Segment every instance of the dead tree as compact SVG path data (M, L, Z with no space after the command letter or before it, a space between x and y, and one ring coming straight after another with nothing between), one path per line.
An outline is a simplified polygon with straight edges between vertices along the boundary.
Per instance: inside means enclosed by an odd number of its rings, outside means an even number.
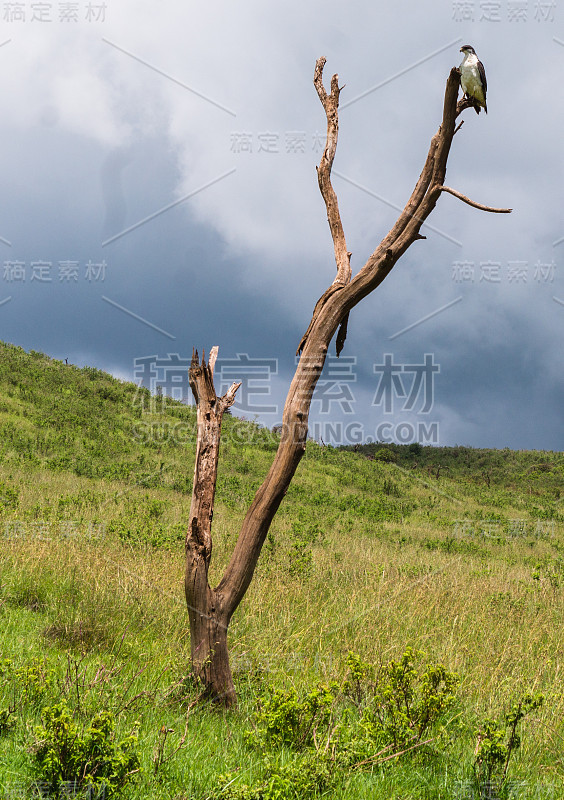
M424 238L419 231L444 191L474 207L488 212L507 213L512 210L484 206L445 185L446 165L453 137L463 124L455 125L460 113L474 104L468 98L457 101L460 76L458 69L453 67L447 80L442 121L431 141L425 164L409 200L393 227L377 247L359 272L353 277L336 195L331 182L331 171L338 140L338 112L340 89L337 75L332 76L330 94L325 91L322 78L326 59L322 57L315 63L314 84L327 117L326 145L317 171L320 190L326 206L329 225L333 241L337 271L336 278L316 303L311 321L297 349L301 355L285 402L279 446L270 470L256 494L246 515L229 563L219 584L212 589L207 581L212 549L211 531L222 416L234 401L238 385L234 383L225 395L217 397L212 383L217 348L213 348L208 363L195 352L189 372L190 382L197 404L198 432L193 494L186 543L185 590L190 622L192 670L203 684L205 695L227 707L235 704L236 696L228 659L227 632L231 617L247 591L270 526L306 448L310 403L332 339L337 332L336 349L338 356L345 342L349 312L382 282L402 255L417 240Z

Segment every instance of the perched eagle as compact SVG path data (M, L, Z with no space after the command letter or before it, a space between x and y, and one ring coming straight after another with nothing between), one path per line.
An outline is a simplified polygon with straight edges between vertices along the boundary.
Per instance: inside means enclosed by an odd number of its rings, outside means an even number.
M487 87L486 73L482 63L478 58L473 47L469 45L464 45L460 50L464 55L464 59L460 65L461 83L462 89L468 98L473 98L476 102L474 107L477 114L480 114L480 107L483 107L487 115L486 95Z

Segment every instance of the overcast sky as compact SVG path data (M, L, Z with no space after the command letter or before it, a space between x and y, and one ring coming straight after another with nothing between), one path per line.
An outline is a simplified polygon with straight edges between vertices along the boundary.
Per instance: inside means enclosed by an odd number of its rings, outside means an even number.
M150 386L183 382L183 367L194 347L220 346L218 381L244 380L236 413L272 426L279 421L296 350L317 299L335 277L333 249L315 173L325 130L325 116L311 81L317 57L326 56L325 83L337 71L342 86L339 141L333 176L355 273L393 224L417 180L441 116L445 85L451 67L461 62L460 45L474 45L488 76L488 116L468 110L452 145L446 183L486 205L514 208L512 215L485 214L443 194L420 241L406 253L383 284L354 310L342 359L330 358L311 414L311 434L333 444L372 439L522 449L562 449L564 278L563 151L564 1L512 0L438 3L290 2L286 4L126 0L37 3L1 3L0 94L2 98L0 216L0 338L81 365L89 364Z

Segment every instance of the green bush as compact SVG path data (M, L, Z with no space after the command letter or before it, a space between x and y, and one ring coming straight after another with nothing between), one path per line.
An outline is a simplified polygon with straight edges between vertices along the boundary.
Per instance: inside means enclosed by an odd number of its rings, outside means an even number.
M312 745L314 732L321 726L326 728L331 708L335 700L338 684L329 686L318 686L299 698L295 689L287 691L277 690L262 700L256 716L256 728L247 734L247 740L251 743L260 744L264 739L275 745L289 745L299 749Z
M400 659L377 669L350 651L347 657L347 672L341 683L322 684L299 694L295 689L268 691L260 702L254 720L254 728L246 734L246 741L262 754L269 753L276 760L265 762L266 774L255 787L241 784L235 774L221 777L222 786L213 797L217 800L264 800L268 798L304 798L312 796L359 768L367 768L421 751L428 735L438 739L437 724L454 700L460 678L441 665L415 665L424 655L408 648ZM285 748L295 752L295 758L281 767L275 756L282 757Z
M136 730L121 741L117 741L114 733L115 723L112 713L105 711L97 714L83 733L72 717L69 709L64 701L56 705L44 709L42 715L43 725L35 728L35 741L33 747L35 777L48 785L51 792L56 791L69 782L77 782L81 786L95 789L110 798L138 774L140 762L136 751L137 737Z
M399 661L391 661L377 671L351 651L347 658L347 673L341 685L333 682L328 686L320 685L300 696L295 689L271 692L260 702L256 717L254 730L247 735L248 741L257 744L267 741L275 745L287 745L300 749L312 746L324 736L334 743L334 751L351 754L345 760L354 760L355 753L374 752L374 747L389 747L393 753L419 744L452 705L459 682L458 674L450 672L442 665L427 665L419 669L414 664L425 655L408 647Z
M391 661L382 671L375 687L373 698L368 710L368 715L384 735L384 739L393 744L394 750L405 748L410 744L421 742L424 736L435 724L448 708L452 705L460 679L456 673L448 672L443 665L428 665L420 674L415 667L415 660L423 656L422 652L415 652L408 647L399 661Z

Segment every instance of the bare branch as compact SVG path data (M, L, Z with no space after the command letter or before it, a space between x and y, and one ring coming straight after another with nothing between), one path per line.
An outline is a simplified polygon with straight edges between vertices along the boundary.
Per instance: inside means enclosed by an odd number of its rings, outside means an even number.
M461 193L449 187L442 185L444 186L439 187L441 192L446 192L456 197L471 206L480 210L493 213L512 213L512 208L498 208L486 206L470 199Z
M225 404L225 408L232 406L236 398L236 393L242 384L242 382L234 382L222 398Z
M327 215L334 246L337 274L334 283L345 285L349 283L351 278L350 255L347 249L344 232L339 210L337 197L331 182L331 173L338 140L338 110L340 90L338 84L338 74L333 74L331 81L331 93L328 95L323 85L323 71L326 61L325 56L317 59L314 75L314 84L326 114L327 120L327 127L326 144L317 170L319 187L327 209Z
M452 68L446 86L443 110L443 119L440 127L437 133L438 143L433 175L433 184L442 184L445 176L448 156L454 134L456 118L459 112L457 102L460 79L460 71L456 68Z
M329 298L335 291L350 283L352 273L350 265L351 254L348 250L338 204L338 200L331 181L331 173L338 140L338 109L340 90L338 84L338 74L333 74L331 81L331 93L327 94L323 84L323 71L326 61L326 57L320 57L316 63L314 74L314 85L326 114L327 122L326 144L317 171L319 188L326 206L327 217L334 246L335 258L337 266L337 275L333 283L317 302L309 325L298 346L296 354L301 354L314 322ZM346 324L342 329L337 355L341 352L346 336Z

